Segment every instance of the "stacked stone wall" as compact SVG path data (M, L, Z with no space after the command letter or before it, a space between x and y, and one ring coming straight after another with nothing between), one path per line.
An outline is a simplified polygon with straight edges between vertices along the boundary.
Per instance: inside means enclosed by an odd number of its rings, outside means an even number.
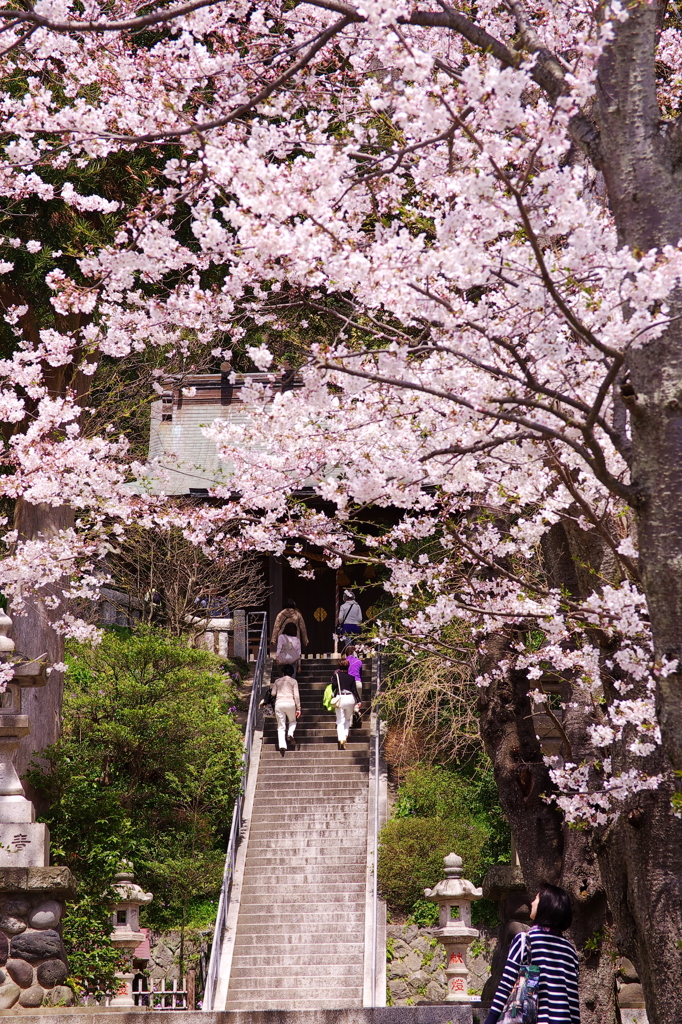
M66 956L61 937L61 923L65 905L57 900L38 897L12 895L11 897L0 898L0 1011L15 1007L35 1008L41 1006L70 1006L73 1002L73 991L65 983L68 972Z
M390 1005L415 1005L422 1003L442 1002L447 994L445 968L445 952L435 935L437 928L412 925L387 925L387 1000ZM479 995L490 972L490 965L496 940L488 928L478 926L481 934L472 946L467 956L467 963L470 974L470 992Z

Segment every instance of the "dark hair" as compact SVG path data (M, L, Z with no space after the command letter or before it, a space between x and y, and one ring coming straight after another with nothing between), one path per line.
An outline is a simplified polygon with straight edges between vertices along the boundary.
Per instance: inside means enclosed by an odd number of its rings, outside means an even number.
M289 664L285 664L281 666L281 671L282 675L289 676L294 676L294 670L293 665Z
M355 654L355 648L352 646L347 646L345 650L346 655L349 656L354 656Z
M291 636L298 636L297 628L294 623L287 623L284 627L282 631L284 635Z
M564 889L546 882L542 882L539 889L539 902L534 924L549 928L554 931L562 932L570 927L572 920L572 909L569 895Z
M340 670L347 671L349 665L348 658L344 657L339 660L338 667Z
M283 608L288 609L297 609L296 602L291 598L287 598L283 603Z

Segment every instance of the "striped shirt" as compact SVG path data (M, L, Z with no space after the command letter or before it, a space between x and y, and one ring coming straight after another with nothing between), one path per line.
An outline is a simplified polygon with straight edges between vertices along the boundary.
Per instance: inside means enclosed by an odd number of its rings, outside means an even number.
M579 967L577 954L571 942L562 936L534 926L527 934L530 945L530 962L540 968L538 991L538 1024L580 1024L580 1013L578 991L578 977ZM492 1004L489 1019L495 1014L495 1021L499 1018L516 980L521 962L521 932L512 941L505 967Z

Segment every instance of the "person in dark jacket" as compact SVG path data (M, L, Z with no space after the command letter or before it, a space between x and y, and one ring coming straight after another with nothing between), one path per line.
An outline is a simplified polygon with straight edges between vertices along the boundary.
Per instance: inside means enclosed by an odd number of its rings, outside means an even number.
M339 667L332 678L334 698L338 698L334 705L336 717L338 749L344 749L349 733L352 722L353 712L361 707L360 697L358 693L356 680L348 672L348 659L344 658L339 661Z
M527 933L519 933L512 942L505 967L485 1024L497 1024L517 978L522 961L523 935L525 934L530 956L525 960L540 968L538 991L538 1013L537 1024L580 1024L580 1012L578 990L578 957L573 944L561 934L571 925L572 915L570 898L565 889L543 882L532 904L530 916L535 923Z

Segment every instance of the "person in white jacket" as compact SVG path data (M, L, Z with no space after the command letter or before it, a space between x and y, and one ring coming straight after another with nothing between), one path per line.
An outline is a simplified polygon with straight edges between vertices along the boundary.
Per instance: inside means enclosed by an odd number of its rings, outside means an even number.
M277 724L278 748L283 757L286 752L288 743L295 744L294 735L297 721L301 713L301 707L298 683L293 674L293 665L285 664L282 668L283 675L274 681L271 686L271 691L275 699L275 716Z

